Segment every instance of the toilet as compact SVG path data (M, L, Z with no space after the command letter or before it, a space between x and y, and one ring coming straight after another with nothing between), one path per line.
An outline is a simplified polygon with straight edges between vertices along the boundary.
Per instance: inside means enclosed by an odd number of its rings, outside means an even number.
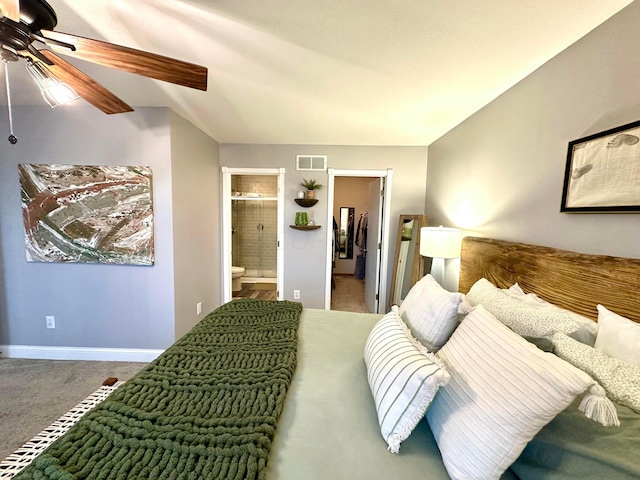
M232 291L237 292L242 290L242 283L241 279L245 272L245 268L238 266L232 266Z

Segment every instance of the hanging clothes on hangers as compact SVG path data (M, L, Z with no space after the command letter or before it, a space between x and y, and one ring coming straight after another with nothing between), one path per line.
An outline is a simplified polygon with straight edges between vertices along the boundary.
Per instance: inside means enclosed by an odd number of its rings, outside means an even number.
M334 215L333 220L333 258L334 268L335 266L335 262L339 252L339 229L338 224Z
M360 218L358 222L357 230L355 240L356 245L359 246L362 252L366 252L366 238L368 222L368 212L364 211L366 212L361 213Z
M357 229L355 242L360 250L360 254L356 258L356 262L354 276L359 279L364 279L366 274L365 270L366 260L366 245L368 221L368 214L365 210L360 216Z

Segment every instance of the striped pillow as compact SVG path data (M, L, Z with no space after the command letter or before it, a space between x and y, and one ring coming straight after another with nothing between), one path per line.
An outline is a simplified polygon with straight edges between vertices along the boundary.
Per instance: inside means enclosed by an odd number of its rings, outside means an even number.
M374 399L382 435L388 445L389 452L398 453L401 442L407 439L422 417L440 387L449 381L449 375L440 360L426 350L411 334L399 315L397 307L393 306L391 312L384 316L373 328L366 342L364 357L368 373L368 380Z
M596 416L599 412L590 412L589 402L594 402L595 410L610 414L610 407L615 409L604 396L604 392L590 376L550 353L543 352L506 327L482 306L478 306L463 320L447 343L438 353L451 375L451 380L438 394L427 413L427 418L450 476L455 479L497 480L518 457L526 445L539 430L570 404L580 393L590 389L579 408L586 414Z
M418 340L432 352L439 350L445 343L458 325L458 307L463 297L461 293L449 292L440 286L436 280L428 273L413 286L400 306L399 311L402 318Z

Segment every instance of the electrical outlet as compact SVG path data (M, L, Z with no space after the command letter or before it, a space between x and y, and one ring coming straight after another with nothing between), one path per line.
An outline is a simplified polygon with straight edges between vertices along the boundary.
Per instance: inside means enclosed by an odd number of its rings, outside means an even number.
M300 290L294 290L293 293L293 298L296 299L300 299Z
M200 315L202 312L202 302L198 302L196 306L196 311L197 315Z
M55 329L55 317L53 316L47 316L45 317L46 321L46 327L49 329Z

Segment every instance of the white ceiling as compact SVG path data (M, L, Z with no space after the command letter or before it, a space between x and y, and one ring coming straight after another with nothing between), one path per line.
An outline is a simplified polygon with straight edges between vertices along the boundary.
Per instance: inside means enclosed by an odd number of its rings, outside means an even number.
M169 106L221 143L368 145L428 145L625 6L632 0L180 0L48 0L59 16L57 30L133 47L203 65L209 68L208 92L197 91L66 58L132 106ZM14 104L40 105L44 103L22 67L10 64Z

